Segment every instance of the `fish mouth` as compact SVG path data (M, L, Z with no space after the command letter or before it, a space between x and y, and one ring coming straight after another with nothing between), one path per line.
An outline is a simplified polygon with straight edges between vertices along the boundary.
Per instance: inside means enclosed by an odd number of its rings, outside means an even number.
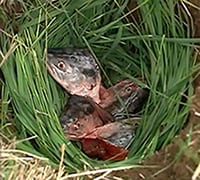
M68 91L69 91L70 87L69 89L69 84L65 81L63 79L64 74L63 71L59 70L54 64L48 63L47 64L47 69L51 75L62 87Z
M53 77L58 76L59 76L59 75L56 70L56 66L48 62L46 64L47 69L49 72Z

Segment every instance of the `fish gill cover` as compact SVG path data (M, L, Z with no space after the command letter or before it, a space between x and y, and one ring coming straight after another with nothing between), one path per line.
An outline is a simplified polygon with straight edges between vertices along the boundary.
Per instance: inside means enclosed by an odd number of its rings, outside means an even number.
M193 73L196 68L192 59L192 46L194 42L191 38L190 26L193 27L183 5L174 0L162 1L138 0L136 7L130 8L128 0L111 1L107 0L98 0L94 1L84 0L69 1L65 0L51 1L36 0L32 2L24 2L23 10L16 20L19 30L16 35L8 20L1 34L1 50L4 55L2 69L5 80L5 90L3 96L6 100L10 99L16 118L15 123L19 140L32 137L30 141L25 140L17 144L18 148L49 159L50 164L58 165L61 158L61 146L65 144L63 164L68 172L75 172L81 169L91 169L103 167L116 167L136 164L146 157L150 156L158 149L168 144L183 126L189 114L189 102L192 92L191 82ZM131 79L150 91L148 100L141 114L141 120L134 139L130 147L128 156L125 160L117 162L96 160L88 157L74 144L65 137L59 121L59 115L67 100L67 96L64 91L51 77L47 72L46 63L47 49L54 47L87 47L96 59L101 69L104 84L110 85L122 79ZM141 82L138 77L146 80ZM187 100L183 100L187 95Z

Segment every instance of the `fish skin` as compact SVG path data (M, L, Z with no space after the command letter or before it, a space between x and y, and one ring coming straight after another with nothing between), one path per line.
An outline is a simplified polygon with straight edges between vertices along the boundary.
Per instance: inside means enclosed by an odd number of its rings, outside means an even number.
M101 82L101 78L99 66L97 64L94 58L90 53L88 49L84 48L50 48L52 49L48 49L47 58L47 68L52 77L68 92L71 94L74 94L82 96L90 96L95 102L99 103L100 101L99 93Z

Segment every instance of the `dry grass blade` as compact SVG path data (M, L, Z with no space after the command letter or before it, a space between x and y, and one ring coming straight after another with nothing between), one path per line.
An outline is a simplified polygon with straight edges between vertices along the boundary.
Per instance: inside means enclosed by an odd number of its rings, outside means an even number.
M199 164L196 169L192 177L192 180L197 180L198 177L199 179L200 175L200 164Z
M1 138L0 140L1 144L0 153L1 154L0 163L1 170L0 173L0 178L5 179L14 179L18 180L23 179L38 179L42 180L51 179L55 179L57 176L55 169L48 165L48 160L44 158L38 157L33 154L28 153L24 151L16 150L15 147L15 139L10 140L10 142L7 142Z

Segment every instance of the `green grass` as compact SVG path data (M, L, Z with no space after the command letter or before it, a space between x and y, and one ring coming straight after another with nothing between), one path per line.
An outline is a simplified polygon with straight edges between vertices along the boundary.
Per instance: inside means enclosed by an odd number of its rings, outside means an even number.
M94 1L86 0L78 0L74 1L60 0L48 4L41 0L37 0L32 3L23 3L24 11L16 20L19 26L19 33L14 35L9 20L1 37L1 51L6 57L4 64L1 68L5 78L5 90L3 94L5 101L10 98L13 109L16 116L14 123L17 129L18 138L23 139L34 136L34 140L17 144L18 148L49 159L50 164L58 165L61 158L61 145L66 144L63 164L68 172L75 172L79 170L97 168L105 166L110 167L133 165L139 162L145 157L152 155L158 149L168 144L182 127L187 118L189 110L189 102L192 92L191 82L193 72L197 69L192 58L192 48L197 39L190 39L191 33L189 26L190 22L187 15L177 2L172 0L164 1L138 0L138 8L140 13L137 23L131 23L127 8L128 0L122 1L98 0ZM68 47L66 46L87 47L94 54L102 70L103 81L106 85L110 85L122 79L129 78L150 90L150 96L142 114L142 121L138 129L127 159L120 162L97 161L89 158L80 151L77 147L64 137L58 117L67 98L63 89L48 75L45 65L47 48L52 47ZM146 79L146 83L140 82L136 77L142 77ZM187 102L182 102L182 94L188 96Z

